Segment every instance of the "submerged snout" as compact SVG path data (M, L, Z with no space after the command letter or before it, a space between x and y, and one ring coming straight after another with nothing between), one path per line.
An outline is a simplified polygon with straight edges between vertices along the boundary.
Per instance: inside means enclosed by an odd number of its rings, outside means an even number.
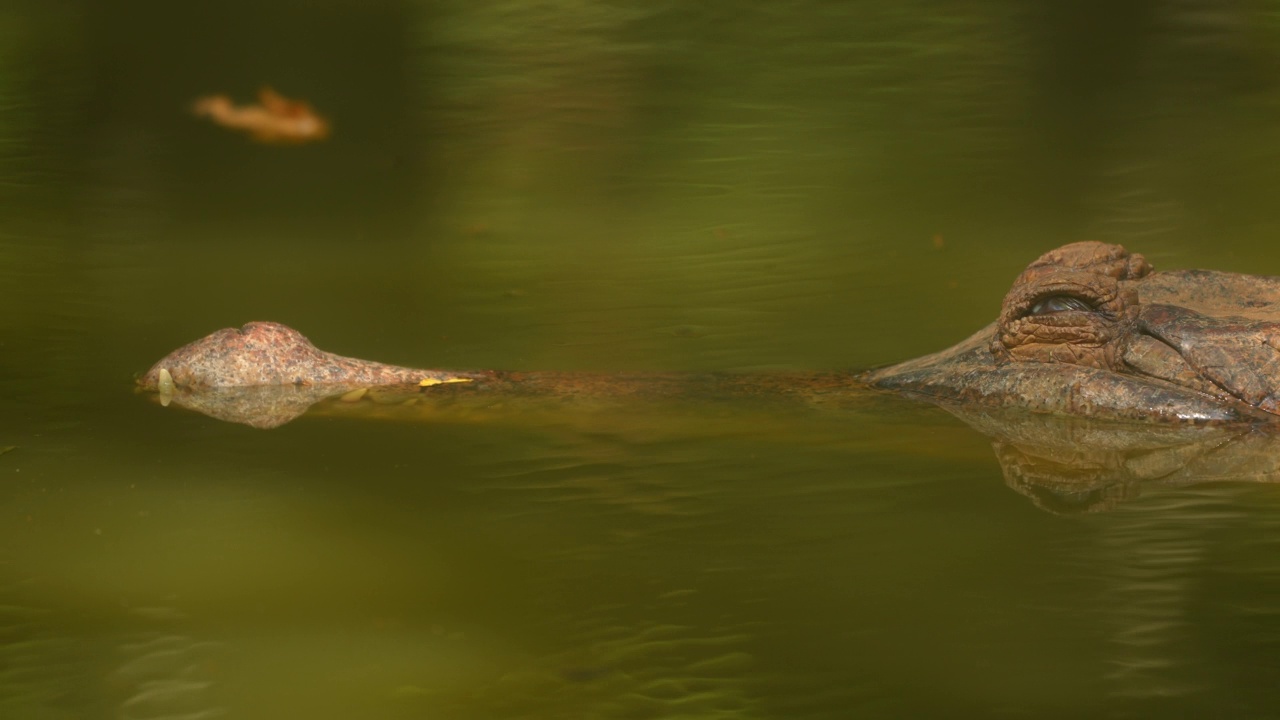
M1156 304L1143 307L1138 316L1134 334L1124 351L1123 360L1134 371L1226 400L1236 400L1273 414L1280 413L1280 323L1237 317L1215 317L1174 305Z

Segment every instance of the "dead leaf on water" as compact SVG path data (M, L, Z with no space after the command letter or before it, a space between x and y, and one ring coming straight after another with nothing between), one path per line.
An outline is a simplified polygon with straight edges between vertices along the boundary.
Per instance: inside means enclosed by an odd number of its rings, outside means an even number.
M316 112L307 102L284 97L269 87L263 87L258 93L259 104L235 105L227 95L214 95L202 97L196 100L191 109L198 116L207 117L217 124L230 129L244 132L258 142L280 144L298 144L325 139L331 133L328 120Z

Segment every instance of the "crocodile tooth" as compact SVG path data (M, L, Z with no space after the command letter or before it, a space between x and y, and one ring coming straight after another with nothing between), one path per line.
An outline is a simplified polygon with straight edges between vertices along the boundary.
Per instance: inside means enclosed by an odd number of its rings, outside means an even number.
M171 375L166 368L161 368L158 373L158 387L161 405L167 407L171 400L175 389L175 385Z
M443 378L433 377L428 377L422 380L418 384L419 387L427 387L439 384L460 383L472 382L472 378L449 376Z

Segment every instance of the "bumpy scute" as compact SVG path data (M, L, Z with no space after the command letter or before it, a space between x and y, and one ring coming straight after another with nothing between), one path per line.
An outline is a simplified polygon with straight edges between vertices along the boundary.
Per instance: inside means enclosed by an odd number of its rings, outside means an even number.
M251 322L240 328L226 328L179 348L157 362L139 381L140 388L161 391L161 370L166 371L176 389L192 390L222 388L295 385L299 386L326 385L372 386L377 385L465 382L472 378L472 374L408 368L341 356L320 350L298 331L275 322Z

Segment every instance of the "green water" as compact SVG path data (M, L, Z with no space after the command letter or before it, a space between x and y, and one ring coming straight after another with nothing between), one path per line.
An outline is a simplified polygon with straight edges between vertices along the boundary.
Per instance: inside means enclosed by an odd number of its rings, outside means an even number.
M219 328L268 319L298 327L324 349L391 362L449 368L706 371L870 367L945 347L992 320L1011 278L1041 251L1081 238L1122 242L1160 266L1279 273L1280 17L1252 4L962 3L316 2L220 3L203 10L150 2L15 2L0 10L0 444L0 575L0 716L7 718L748 718L1269 716L1280 711L1280 490L1247 482L1151 489L1108 512L1061 518L1008 488L986 438L937 411L891 402L809 417L725 416L499 417L473 424L308 417L266 432L150 404L131 394L132 376L175 347ZM225 91L246 102L262 83L310 101L334 122L331 140L302 148L261 146L186 113L195 96Z

